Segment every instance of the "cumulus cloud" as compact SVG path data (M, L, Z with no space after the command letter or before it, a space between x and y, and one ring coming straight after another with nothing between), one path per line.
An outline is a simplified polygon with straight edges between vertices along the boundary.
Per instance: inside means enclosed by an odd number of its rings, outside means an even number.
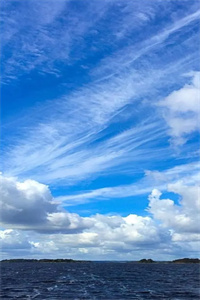
M69 213L65 211L66 212L55 212L51 214L48 214L47 219L48 220L47 229L45 228L40 230L40 231L44 231L48 230L52 231L53 230L58 231L73 232L75 233L84 229L89 228L94 225L93 224L93 220L89 218L85 217L81 217L77 214L73 213Z
M13 255L18 256L27 254L34 257L44 257L47 255L53 257L66 257L90 259L137 259L141 258L141 253L150 255L155 259L166 259L167 255L176 255L176 253L186 253L190 246L196 254L199 244L199 223L200 205L198 197L198 188L195 186L187 186L180 181L168 185L168 190L179 195L181 199L177 205L172 199L162 199L160 190L154 189L149 197L148 215L144 216L140 216L132 213L125 217L118 215L105 215L97 214L85 217L59 209L49 189L46 185L30 180L20 182L13 178L6 178L1 175L0 179L1 183L0 187L2 212L1 217L1 224L5 229L0 232L0 240L4 257L12 255L14 248L19 250Z
M159 106L163 107L164 111L164 116L166 121L169 126L169 133L172 138L172 140L175 145L180 145L186 142L188 138L188 135L200 129L199 123L200 111L200 72L195 72L189 75L192 76L192 82L189 84L187 84L182 88L173 92L167 96L164 100L159 103Z
M48 213L53 212L56 208L52 201L52 196L47 186L32 180L27 180L23 182L19 182L14 178L8 178L1 175L0 178L1 205L2 212L1 217L2 222L6 223L25 224L44 224L47 214Z
M32 248L31 247L31 245L29 241L28 242L28 237L19 231L17 230L8 229L4 230L0 230L0 240L1 250L6 251L13 251L23 249L23 250Z
M106 232L106 239L107 243L122 241L124 245L122 246L130 248L130 247L134 246L145 244L153 244L161 242L163 237L160 228L156 226L154 220L149 217L144 217L133 214L131 214L126 217L114 216L110 216L96 215L95 218L96 222L95 223L94 230L98 235L102 235L102 232Z
M91 221L86 218L83 218L76 214L71 214L65 211L63 212L59 211L58 205L54 201L48 186L33 180L25 180L24 182L20 182L15 178L10 178L0 175L0 187L1 201L0 199L1 211L0 219L3 226L10 228L15 228L29 230L36 230L41 232L62 231L78 231L91 226Z
M30 234L25 236L25 231L21 231L24 240L29 246L31 254L35 257L39 256L44 258L47 254L53 257L77 257L84 256L88 259L108 258L111 253L115 259L128 254L136 252L138 256L141 250L150 251L156 248L162 248L165 243L170 240L170 233L156 225L153 219L149 217L143 217L135 215L130 215L126 217L96 215L90 217L94 221L94 226L76 234L68 232L68 234L59 233L43 234L42 236L38 233ZM19 231L4 230L7 234L2 235L2 240L8 236L12 242L12 233ZM10 252L7 247L4 252ZM15 240L13 240L13 244L16 245ZM12 249L15 246L11 246Z
M179 182L169 185L168 190L181 195L181 200L179 201L179 205L175 204L173 200L169 199L160 199L161 195L162 195L160 191L156 189L154 189L149 197L149 210L152 214L154 218L161 221L162 225L170 229L175 233L190 234L195 234L200 233L200 221L199 216L200 214L199 191L197 186L185 186L180 182Z

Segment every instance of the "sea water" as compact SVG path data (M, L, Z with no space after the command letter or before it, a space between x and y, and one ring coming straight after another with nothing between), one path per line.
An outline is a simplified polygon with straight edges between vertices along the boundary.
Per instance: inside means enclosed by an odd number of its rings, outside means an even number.
M171 299L176 300L183 299L187 300L192 299L200 299L200 273L199 264L146 264L106 262L62 263L14 262L1 263L1 286L0 299L61 299L65 300L72 299L76 300L85 299L103 299L107 300L112 299Z

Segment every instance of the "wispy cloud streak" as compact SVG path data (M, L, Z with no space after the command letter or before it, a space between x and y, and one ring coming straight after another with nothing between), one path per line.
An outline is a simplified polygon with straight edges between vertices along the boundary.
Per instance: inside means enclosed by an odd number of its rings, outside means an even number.
M168 25L160 32L153 32L152 36L145 39L118 52L114 55L108 55L106 59L98 62L97 67L93 69L94 75L103 80L91 81L82 87L57 99L42 104L35 108L35 112L27 112L27 125L22 124L15 132L16 137L7 146L4 153L5 159L3 170L9 175L23 177L30 177L46 183L55 183L69 184L80 181L90 177L108 174L113 171L119 173L129 167L127 163L135 165L135 169L142 168L144 162L151 158L152 168L156 166L158 150L162 149L160 156L171 155L171 150L166 143L167 137L166 126L158 108L154 108L154 104L164 94L160 92L164 85L166 90L170 90L174 85L176 78L181 77L182 73L188 71L188 66L195 58L196 53L187 52L185 57L170 58L166 61L150 59L146 65L146 56L152 57L154 51L158 51L160 46L164 46L167 39L197 20L200 12L196 11L174 21L172 25ZM99 1L94 13L92 13L92 7L86 7L92 15L97 13L99 21L106 16L113 4L112 1L101 5ZM57 12L47 20L37 22L43 22L47 25L57 21L57 17L70 3L66 1L65 5L58 4ZM94 25L91 17L89 23L82 17L77 31L81 26L82 21L87 28ZM113 76L105 78L105 69L108 64ZM74 26L78 19L77 15L73 13L73 19L70 24ZM78 41L83 32L74 32ZM142 67L133 64L138 59ZM59 36L50 35L54 42ZM116 116L118 120L119 128L116 128ZM56 56L48 61L56 61ZM47 38L44 42L48 46ZM101 9L99 14L97 7Z
M141 195L145 195L149 193L156 187L160 190L166 191L170 185L172 185L178 182L186 186L193 186L197 185L199 180L200 174L200 163L192 163L174 167L160 172L158 171L150 171L146 170L145 173L146 176L140 180L131 184L111 187L107 187L89 191L84 191L81 193L56 197L55 200L63 206L73 206L90 202L96 202L113 198L124 198L128 197Z

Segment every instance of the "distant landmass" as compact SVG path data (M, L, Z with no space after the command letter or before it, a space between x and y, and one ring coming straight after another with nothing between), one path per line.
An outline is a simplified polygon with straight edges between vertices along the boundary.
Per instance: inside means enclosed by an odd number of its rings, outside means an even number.
M200 259L196 258L182 258L184 259L178 259L171 262L175 263L200 263Z
M6 260L1 260L1 262L32 262L47 263L51 262L56 263L66 263L83 262L90 262L88 261L79 260L67 259L4 259Z
M138 262L141 263L154 263L157 262L151 259L142 259Z
M137 262L142 263L200 263L200 259L196 258L181 258L183 259L178 259L171 261L155 261L151 259L142 259L139 261Z
M24 262L30 262L47 263L84 263L93 262L91 261L82 260L64 259L23 259L19 258L21 259L9 259L1 260L1 262L19 262L17 263ZM151 259L142 259L138 261L126 261L123 263L141 263L146 264L157 263L200 263L200 259L196 258L181 258L183 259L178 259L171 261L155 261ZM117 262L116 260L115 262Z
M137 262L145 264L158 263L173 263L177 264L182 263L190 263L188 264L194 263L192 264L200 263L200 259L198 258L183 258L177 259L170 261L155 261L151 259L147 259L145 258L140 260Z

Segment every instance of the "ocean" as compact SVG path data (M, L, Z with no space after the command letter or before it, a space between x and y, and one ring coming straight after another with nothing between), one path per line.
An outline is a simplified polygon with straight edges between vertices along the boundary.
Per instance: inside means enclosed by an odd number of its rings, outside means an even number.
M0 299L61 299L65 300L72 299L76 300L87 299L103 299L107 300L112 299L169 299L178 300L183 299L187 300L192 299L200 299L200 271L199 264L150 264L110 262L58 263L20 262L7 262L1 264L1 284Z

